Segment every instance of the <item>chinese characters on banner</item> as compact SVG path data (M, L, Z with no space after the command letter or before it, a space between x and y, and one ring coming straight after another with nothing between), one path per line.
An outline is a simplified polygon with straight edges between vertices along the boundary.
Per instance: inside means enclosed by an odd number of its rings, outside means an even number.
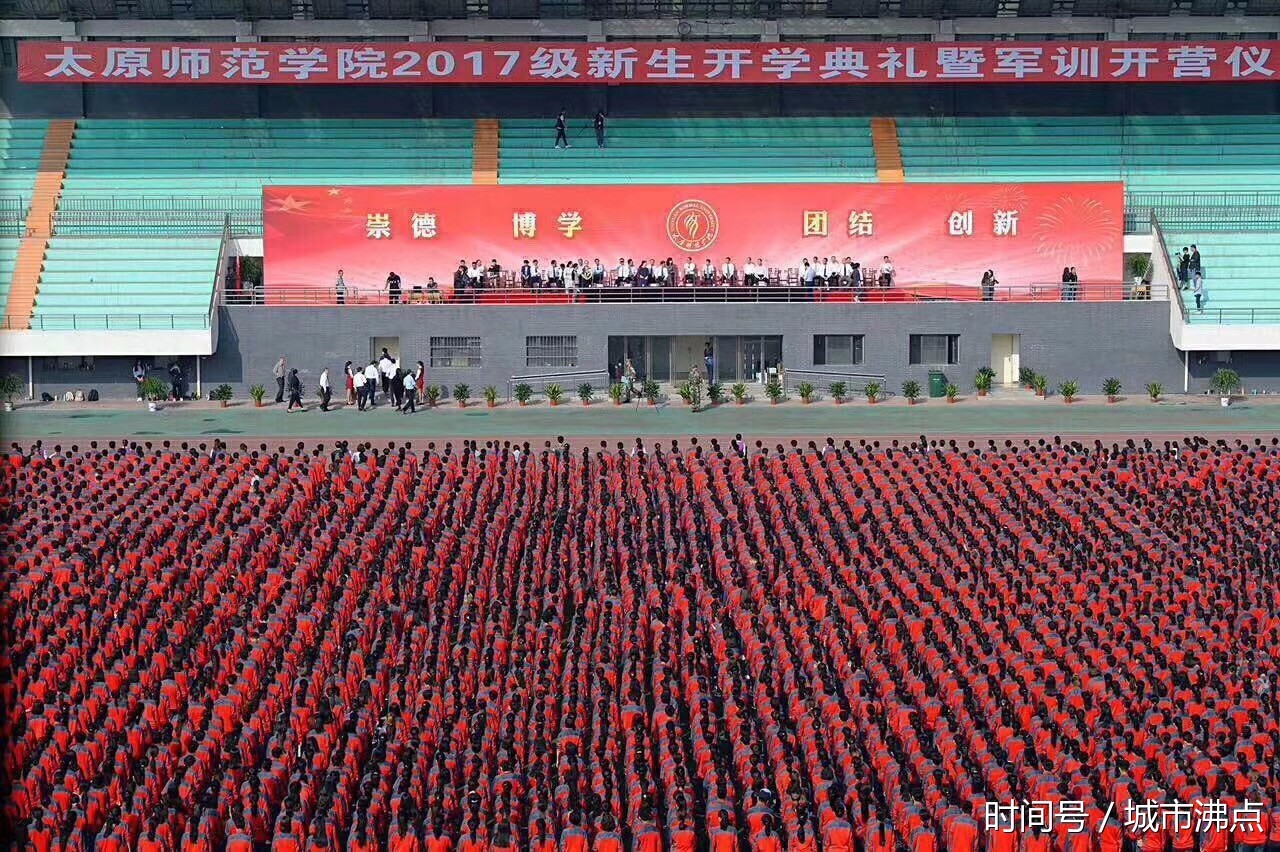
M1203 799L1193 803L1181 802L1127 801L1122 809L1110 803L1105 811L1093 811L1081 800L1049 800L1001 802L989 801L984 804L984 828L987 832L1026 833L1038 829L1047 834L1061 828L1069 833L1098 832L1109 821L1131 835L1184 833L1198 835L1210 832L1237 834L1250 829L1258 830L1266 810L1265 803L1246 800L1233 807L1223 800Z
M19 42L19 80L28 83L201 84L599 84L686 83L883 84L1003 82L1133 82L1274 81L1280 68L1280 41L1256 41L965 44L928 42L916 44L621 43L595 44L482 43L145 43L25 41Z
M839 256L877 265L885 253L892 256L900 281L927 286L977 286L985 269L994 268L1006 286L1059 281L1063 267L1075 266L1084 281L1118 282L1123 276L1123 184L939 184L628 185L624 209L613 186L269 187L263 192L267 289L310 289L344 269L347 282L382 281L393 269L411 286L432 277L446 288L460 259L516 269L525 260L601 260L607 266L618 259L710 262L717 267L729 256L740 265L750 256L776 268L797 268L802 258Z

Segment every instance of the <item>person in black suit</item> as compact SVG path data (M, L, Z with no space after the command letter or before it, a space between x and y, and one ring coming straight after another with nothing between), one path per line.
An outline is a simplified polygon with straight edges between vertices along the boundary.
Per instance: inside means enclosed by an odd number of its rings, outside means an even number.
M568 148L569 144L566 133L567 124L565 112L561 110L557 117L555 128L556 128L555 147L558 148L563 147Z
M594 126L597 142L597 147L606 147L605 136L606 116L604 110L598 110L594 119Z

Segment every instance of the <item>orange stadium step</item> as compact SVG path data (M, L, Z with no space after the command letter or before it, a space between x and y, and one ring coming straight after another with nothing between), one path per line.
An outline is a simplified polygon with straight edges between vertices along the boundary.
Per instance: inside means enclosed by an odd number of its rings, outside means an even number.
M893 118L873 118L871 122L872 139L876 158L878 179L882 182L900 183L905 181L905 174L896 122Z
M16 260L6 308L6 321L4 327L11 330L18 330L28 327L34 308L48 244L47 238L27 236L20 245Z
M41 237L51 237L52 216L56 211L65 178L66 169L76 128L75 120L60 120L51 122L46 137L27 221L28 236Z
M477 185L497 185L500 163L499 151L501 134L500 121L493 119L479 119L476 123L474 150L473 183Z
M76 128L75 120L58 120L50 123L45 140L26 224L26 236L19 249L5 312L6 316L5 328L28 327L34 310L49 239L52 235L52 222L58 206L66 174L66 168Z

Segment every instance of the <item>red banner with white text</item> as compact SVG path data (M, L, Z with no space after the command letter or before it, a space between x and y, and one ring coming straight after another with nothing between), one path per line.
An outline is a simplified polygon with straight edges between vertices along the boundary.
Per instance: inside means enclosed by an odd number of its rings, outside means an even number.
M1273 81L1280 68L1280 41L1041 43L788 43L407 43L136 43L25 41L19 43L19 80L29 83L205 84L646 84L884 84L1038 82L1136 82Z
M524 261L600 262L611 271L622 257L635 262L673 258L680 267L691 257L700 269L708 259L718 268L730 257L740 270L749 262L777 269L799 268L805 258L849 258L876 269L889 254L900 286L918 288L960 286L976 288L985 270L993 268L1003 288L1060 281L1064 267L1075 267L1081 281L1118 282L1123 276L1123 183L1026 184L849 184L367 187L268 187L264 192L265 288L268 304L295 301L302 291L310 291L316 301L328 301L341 268L346 286L356 293L376 291L393 271L402 279L405 293L434 281L447 293L460 260L517 270Z

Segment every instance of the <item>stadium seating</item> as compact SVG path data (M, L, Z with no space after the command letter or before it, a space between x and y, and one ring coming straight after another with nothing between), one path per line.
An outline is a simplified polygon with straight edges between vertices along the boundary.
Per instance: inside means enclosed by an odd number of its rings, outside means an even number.
M25 233L25 216L28 209L49 124L48 120L15 119L5 118L0 120L0 202L5 213L1 234L18 235Z
M1196 313L1193 292L1185 291L1183 297L1191 322L1230 323L1280 323L1280 294L1276 290L1276 262L1273 248L1280 243L1280 233L1252 232L1231 233L1209 232L1196 235L1166 236L1172 262L1177 269L1177 256L1184 246L1196 245L1201 252L1203 277L1203 311Z
M21 244L21 239L16 237L0 237L0 304L7 305L10 287L13 277L15 264L19 248Z
M220 243L217 239L55 237L50 243L31 328L42 330L192 330L206 327L212 297Z
M547 120L503 120L501 129L500 182L512 184L713 183L799 182L873 182L877 175L869 120L862 118L809 118L695 119L614 119L608 125L608 147L598 148L589 126L575 137L570 129L571 149L554 149L554 135Z
M64 208L93 203L91 199L113 195L115 209L166 210L187 208L212 210L212 219L220 226L229 199L252 206L260 200L263 185L471 183L474 122L467 120L221 120L87 119L79 121L63 193ZM70 218L58 228L58 234L102 233L101 216L84 225L82 218Z
M628 453L500 448L289 451L130 445L11 454L0 504L9 603L0 663L6 827L37 849L517 850L896 850L1118 850L1126 806L1138 801L1260 803L1262 839L1239 819L1209 823L1198 848L1261 847L1280 810L1278 779L1269 764L1280 743L1280 618L1280 461L1276 440L1110 447L1041 442L973 449L866 444L739 452L715 443ZM1022 838L984 828L986 802L1081 802L1082 834L1059 818L1052 839L1029 828ZM1189 827L1155 821L1142 849L1197 849Z

